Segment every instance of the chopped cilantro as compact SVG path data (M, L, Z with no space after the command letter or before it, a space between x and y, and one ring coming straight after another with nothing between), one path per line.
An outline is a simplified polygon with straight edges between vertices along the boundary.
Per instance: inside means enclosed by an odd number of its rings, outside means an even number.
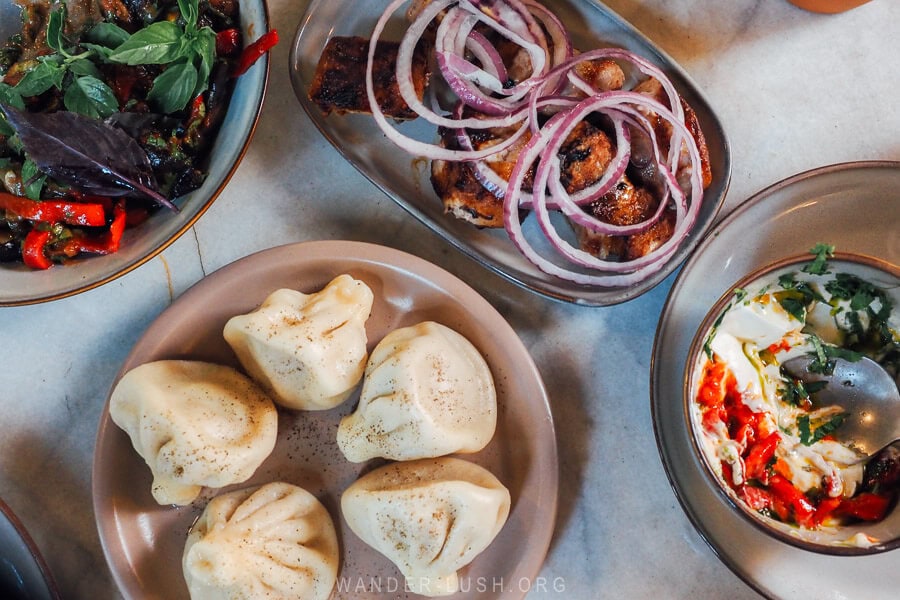
M839 413L834 415L827 421L813 429L811 424L809 415L803 415L797 418L798 431L801 443L807 446L811 445L832 433L841 425L848 415L848 413Z
M791 272L792 273L785 273L779 276L778 282L781 287L785 289L793 289L796 284L795 274Z
M793 295L782 295L777 298L783 309L796 319L801 322L805 321L806 315L806 303L800 299Z
M816 275L821 275L827 273L827 259L834 256L835 246L822 243L818 243L809 251L816 256L811 262L803 266L802 269L805 272Z
M833 372L835 364L834 359L839 358L851 362L856 362L862 359L865 354L853 350L823 343L821 339L814 335L810 335L809 338L813 346L813 351L809 354L814 358L810 362L807 367L810 372L829 375Z
M827 386L827 381L811 381L805 383L798 379L788 378L783 382L784 386L779 389L782 399L787 403L797 406L809 406L811 402L810 396Z

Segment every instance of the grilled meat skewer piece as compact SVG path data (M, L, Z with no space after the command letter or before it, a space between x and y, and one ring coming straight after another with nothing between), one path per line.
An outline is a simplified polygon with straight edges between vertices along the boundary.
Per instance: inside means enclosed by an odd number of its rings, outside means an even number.
M309 92L309 98L327 115L333 111L338 114L353 113L371 113L365 85L369 45L369 40L361 37L344 37L336 36L329 40L319 60ZM376 99L384 114L397 120L408 120L416 118L416 113L410 110L400 94L396 78L396 65L399 42L380 41L376 47L373 69L373 77ZM425 52L417 50L414 55L412 70L414 86L418 97L422 99L430 77Z

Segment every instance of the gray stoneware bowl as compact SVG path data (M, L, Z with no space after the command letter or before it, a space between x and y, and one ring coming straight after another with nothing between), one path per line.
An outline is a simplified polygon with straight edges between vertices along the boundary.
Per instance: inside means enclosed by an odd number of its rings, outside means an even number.
M690 348L684 374L684 419L689 430L694 453L701 464L704 477L718 492L734 513L773 538L805 550L834 556L858 556L880 553L900 547L900 509L895 504L883 520L871 523L862 522L813 530L790 525L754 510L726 483L717 467L718 462L707 435L700 422L700 412L695 400L705 356L704 344L723 313L736 297L733 290L742 289L753 295L765 286L776 285L779 275L797 272L813 258L807 255L786 257L769 264L741 278L711 308L697 331ZM900 317L897 312L900 302L900 268L887 261L864 255L836 252L834 257L828 260L828 272L852 274L886 291L894 306L890 322L895 326ZM864 543L852 541L855 536L866 537L870 540Z
M52 576L36 546L21 522L7 505L0 499L0 597L10 600L59 600L60 596Z
M229 108L210 155L207 178L201 187L177 202L181 209L177 214L164 209L158 211L146 222L125 232L120 250L114 254L81 258L45 271L35 271L23 266L0 263L0 307L32 304L64 298L105 284L133 270L156 256L192 227L222 192L246 152L257 123L268 79L269 61L267 55L237 80ZM241 0L241 25L246 45L268 31L270 22L265 0ZM0 35L3 41L19 30L20 17L18 8L12 0L0 0Z

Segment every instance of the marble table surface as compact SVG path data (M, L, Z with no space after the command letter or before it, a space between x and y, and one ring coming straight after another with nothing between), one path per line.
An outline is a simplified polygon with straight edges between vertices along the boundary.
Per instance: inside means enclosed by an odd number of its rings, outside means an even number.
M673 277L643 296L617 307L579 307L539 298L489 273L433 235L347 165L313 127L293 95L288 76L289 43L308 3L303 0L269 0L270 14L283 42L274 50L267 98L256 135L231 184L198 224L151 262L102 288L48 304L0 309L0 495L16 511L44 553L65 598L90 600L119 597L102 553L91 504L91 465L98 420L112 380L131 347L160 312L196 281L242 256L279 244L313 239L347 239L383 244L423 257L470 283L506 317L528 347L546 382L558 434L560 479L558 525L541 576L549 584L532 597L613 598L759 598L758 592L730 572L689 524L668 482L655 445L649 405L649 366L655 327ZM900 2L877 0L843 15L827 16L806 13L781 0L609 0L605 3L631 22L676 59L695 80L719 114L730 139L734 169L723 215L759 190L789 175L828 164L867 159L900 160L900 75L896 69L900 49Z

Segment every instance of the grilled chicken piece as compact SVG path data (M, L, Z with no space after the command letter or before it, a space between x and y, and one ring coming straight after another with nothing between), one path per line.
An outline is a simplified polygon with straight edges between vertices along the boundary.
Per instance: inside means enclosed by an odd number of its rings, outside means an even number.
M615 148L611 140L604 132L585 121L581 121L571 132L561 146L559 154L560 160L560 179L567 192L571 194L583 189L597 182L607 170L615 154Z
M661 216L659 221L642 233L625 236L611 236L599 234L573 223L572 225L581 249L603 260L632 260L645 255L654 250L671 237L674 230L674 215L668 211ZM649 218L658 207L658 199L647 189L635 186L626 175L613 190L587 207L588 212L600 220L615 225L630 225Z
M361 37L344 37L336 36L329 40L319 60L309 92L309 98L327 115L333 111L338 114L353 113L371 113L366 90L366 68L368 57L369 41ZM376 47L373 77L376 98L381 109L385 115L396 120L408 120L416 118L416 113L411 110L400 95L396 77L396 65L399 42L380 41ZM412 71L414 87L418 98L422 99L429 77L429 73L425 53L417 48L413 58Z
M477 178L472 163L465 162L433 160L431 181L437 195L441 198L446 212L481 227L503 227L503 190L488 190ZM601 177L616 151L609 138L599 129L583 121L570 134L560 149L561 167L561 178L567 190L571 193L594 183ZM527 134L512 147L489 158L485 163L504 180L508 180L515 165L519 153L529 138ZM515 128L470 131L471 141L474 148L481 149L494 145L511 134ZM440 129L441 143L444 147L457 149L459 145L453 130ZM523 189L530 190L533 182L533 172L529 172L524 181Z
M445 213L483 228L503 228L503 206L502 199L484 187L477 178L471 162L433 160L431 179L433 188L442 201ZM451 134L443 130L442 139Z
M621 90L625 82L625 76L621 67L614 61L610 59L597 59L580 62L575 67L575 73L582 79L598 91Z
M480 227L489 228L503 228L503 189L490 190L483 185L476 175L472 162L432 160L431 182L434 190L441 199L446 213ZM527 133L509 149L490 157L485 163L505 181L510 177L519 152L529 138ZM514 128L500 128L491 130L469 130L471 145L476 149L483 149L496 144L513 133ZM454 130L439 127L441 145L446 148L460 149ZM527 175L523 188L531 189L533 171Z
M693 110L682 98L681 102L685 115L685 124L694 139L699 151L703 186L705 188L709 186L712 180L709 151L696 114ZM661 103L665 106L669 106L669 101L659 81L653 78L648 78L635 86L634 91L647 95ZM659 139L668 140L672 133L670 125L655 115L647 115L650 117ZM686 152L682 151L678 166L685 167L690 163ZM682 175L689 175L689 170L685 168L680 170ZM645 175L648 179L653 177L652 172ZM688 182L679 181L683 186ZM663 149L664 153L668 151L667 147Z

